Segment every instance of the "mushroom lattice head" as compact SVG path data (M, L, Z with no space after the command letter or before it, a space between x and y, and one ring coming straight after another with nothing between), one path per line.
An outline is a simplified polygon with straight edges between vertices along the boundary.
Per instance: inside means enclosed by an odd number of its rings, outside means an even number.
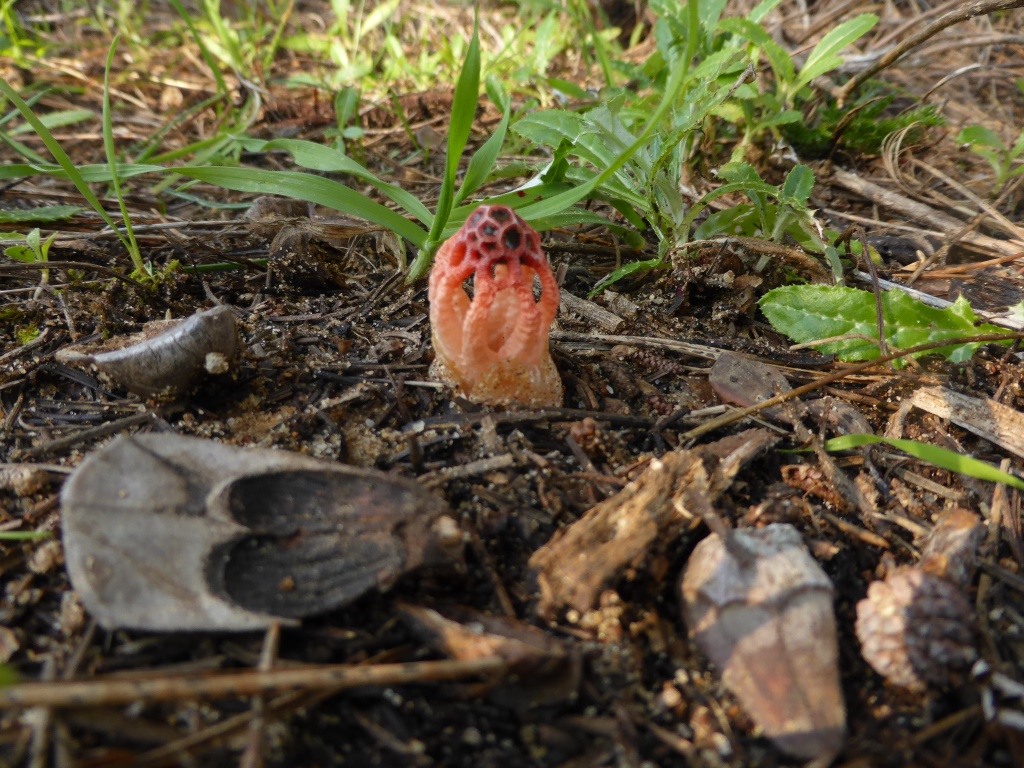
M563 400L562 384L550 355L548 333L560 303L557 285L540 243L539 235L509 207L484 205L472 213L462 228L438 250L429 279L430 315L435 356L432 373L472 401L497 405L558 406ZM468 295L462 284L473 278L473 299ZM533 294L534 277L539 279L541 291L538 301Z

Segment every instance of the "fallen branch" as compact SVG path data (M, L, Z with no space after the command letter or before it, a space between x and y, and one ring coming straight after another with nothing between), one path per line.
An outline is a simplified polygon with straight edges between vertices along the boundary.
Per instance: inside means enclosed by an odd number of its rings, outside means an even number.
M909 219L925 223L949 236L957 233L964 228L965 222L935 210L931 207L867 180L856 174L836 168L831 175L831 180L846 190L853 192L887 209L895 211ZM983 250L1001 255L1011 255L1019 252L1024 244L1017 240L1001 240L974 232L965 232L962 238L962 242Z
M1024 338L1024 333L1009 333L1007 334L989 334L938 341L895 352L876 359L851 366L746 408L736 410L711 420L679 435L680 444L684 444L716 430L756 414L766 409L800 397L804 395L827 386L845 378L902 357L947 346L976 342L1014 341Z
M845 101L855 89L882 70L893 64L905 54L947 27L981 15L1017 8L1024 6L1024 0L977 0L958 7L940 17L930 24L905 39L881 57L872 65L848 81L837 93L837 105L842 108Z

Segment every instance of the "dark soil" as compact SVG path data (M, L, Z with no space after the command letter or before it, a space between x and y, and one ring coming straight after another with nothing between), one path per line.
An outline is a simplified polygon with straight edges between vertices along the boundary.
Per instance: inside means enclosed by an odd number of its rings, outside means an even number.
M265 640L259 633L184 635L105 630L94 625L71 590L61 561L59 493L66 472L118 433L162 431L301 453L419 480L445 499L468 539L464 565L412 573L386 592L282 630L274 665L391 663L441 658L402 606L427 606L449 614L462 607L540 627L578 665L544 677L362 689L324 697L318 690L265 697L262 747L244 722L218 739L210 729L257 706L248 698L0 712L0 763L28 765L224 765L262 757L268 765L399 765L490 766L793 765L758 730L687 635L678 581L692 549L709 531L702 523L658 540L640 562L613 576L588 611L556 610L552 620L537 617L537 575L527 562L552 536L644 474L652 460L692 446L685 433L719 414L707 372L721 350L742 351L782 368L794 386L816 380L842 366L811 352L793 353L757 312L756 299L800 268L780 258L755 273L760 254L740 244L708 247L593 299L622 320L614 331L564 306L551 336L554 359L566 388L565 408L534 412L489 409L464 401L429 377L432 354L426 283L406 284L392 238L333 219L323 210L297 228L253 226L241 208L217 211L178 201L156 214L141 183L131 200L146 259L159 269L180 262L151 292L88 265L128 272L124 250L86 214L63 226L49 260L77 265L54 267L41 291L39 270L3 259L0 278L0 530L53 533L53 538L0 542L0 655L26 681L254 669ZM853 624L869 583L916 560L921 539L945 508L962 507L982 514L990 530L967 594L978 610L972 626L978 656L1020 684L1023 621L1019 494L994 500L994 485L948 472L888 449L838 455L838 470L872 489L870 517L832 486L817 454L779 451L804 445L783 421L769 419L782 441L750 462L715 502L716 513L733 528L792 523L834 584L842 681L849 720L840 765L1010 766L1024 764L1020 700L961 669L944 683L913 694L889 685L863 661ZM229 371L179 399L147 401L54 359L62 347L137 332L148 320L188 316L217 302L234 307L244 350ZM859 410L879 435L903 401L922 386L942 386L1024 410L1020 359L993 345L960 366L932 357L898 372L882 365L828 386L827 393ZM605 231L546 232L544 241L564 291L580 298L616 266L616 243ZM1019 471L1021 458L945 420L913 410L900 434ZM70 187L39 177L3 188L0 208L29 208L61 201ZM823 168L815 206L871 214L868 204L832 187ZM428 198L441 171L437 157L407 173ZM288 92L290 115L313 115L320 104ZM226 204L250 201L200 185L190 192ZM76 162L94 162L97 143L68 144ZM748 420L698 438L703 445L754 426ZM444 99L419 99L424 121L444 113ZM206 733L189 758L180 738ZM698 345L692 355L667 348L679 340ZM408 139L396 128L381 156ZM278 124L269 111L260 127L272 136ZM236 268L201 272L214 263ZM807 420L813 437L825 428ZM13 472L34 469L29 482ZM316 126L297 135L316 139Z

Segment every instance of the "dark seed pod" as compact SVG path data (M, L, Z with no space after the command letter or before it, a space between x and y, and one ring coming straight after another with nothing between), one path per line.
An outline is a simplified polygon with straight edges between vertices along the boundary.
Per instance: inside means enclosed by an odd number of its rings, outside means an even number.
M973 639L973 619L971 607L962 593L956 586L917 567L909 567L894 571L884 580L869 585L867 598L857 604L856 632L865 659L879 674L895 685L916 691L923 691L929 683L942 686L948 682L951 672L968 667L976 657Z
M838 645L831 583L804 545L799 533L789 524L773 524L762 529L729 531L726 541L714 533L697 546L691 556L681 583L686 621L700 649L720 668L724 684L734 693L753 720L780 749L796 758L828 761L840 751L845 731L845 713L838 668Z
M328 611L346 604L372 589L386 589L402 575L422 565L457 562L461 557L462 535L443 502L412 481L282 451L237 448L202 439L163 434L122 437L89 456L65 484L61 497L65 554L71 581L86 607L104 627L167 630L246 630Z
M229 306L222 305L181 320L148 324L139 338L129 340L129 345L116 349L92 353L71 349L60 350L56 356L58 362L84 368L92 368L107 376L116 384L144 397L159 395L172 396L185 392L197 384L206 374L226 373L239 348L239 341L235 318Z

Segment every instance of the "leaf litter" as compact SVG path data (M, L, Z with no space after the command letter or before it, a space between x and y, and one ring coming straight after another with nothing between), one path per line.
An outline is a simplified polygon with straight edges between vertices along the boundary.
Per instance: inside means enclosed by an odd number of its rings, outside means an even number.
M760 703L770 684L742 687L731 670L752 662L758 675L772 671L735 636L736 661L700 644L695 619L681 620L680 573L703 575L700 551L779 529L807 567L817 615L835 614L843 700L848 713L840 763L1013 765L1020 762L1022 541L1019 492L878 449L830 459L821 447L831 414L850 407L877 434L929 443L1019 473L1020 463L1005 447L1022 404L1018 358L987 346L957 365L926 356L900 372L869 363L825 384L829 398L801 399L800 389L845 369L831 360L793 353L753 315L757 294L778 284L781 272L756 268L763 255L736 242L714 243L663 271L616 284L617 295L584 299L598 279L616 269L616 244L598 231L555 231L544 239L561 270L563 299L551 351L566 390L566 408L491 413L455 397L427 374L432 357L425 286L404 286L398 251L363 231L334 237L317 228L324 211L298 211L274 231L262 231L226 211L218 220L185 198L159 215L139 187L135 231L154 265L180 259L192 272L169 272L154 299L107 273L124 259L89 219L74 218L53 243L50 268L62 290L37 292L39 265L3 265L9 295L0 381L4 476L37 478L4 484L3 532L76 534L75 485L66 471L133 442L203 438L185 465L212 454L263 467L227 483L257 489L240 508L267 511L267 525L286 520L311 486L305 480L281 493L258 485L268 467L298 462L317 477L349 475L358 467L387 471L380 489L421 480L447 506L465 545L465 570L425 569L407 578L358 566L369 591L314 605L301 627L244 635L109 631L91 623L103 611L70 589L64 570L81 554L50 539L3 542L2 658L25 679L54 681L0 690L3 753L16 761L45 762L50 733L69 737L75 755L92 762L194 760L216 766L253 750L272 765L332 762L475 765L794 764L763 737L775 735L772 705ZM165 313L185 319L214 302L232 305L242 350L226 376L189 385L165 400L142 400L56 357L72 343L99 336L124 337ZM918 659L918 614L864 631L888 633L880 673L911 681L909 694L875 674L862 658L857 603L880 591L871 584L889 584L883 603L910 592L914 607L933 610L952 664L939 673ZM984 520L976 573L966 581L924 566L941 551L955 564L970 558L942 532L947 510L966 508ZM823 215L878 220L863 198L906 217L901 200L852 183L837 171L835 188L819 173ZM398 167L386 153L410 149L402 125L373 126L373 161L428 197L441 168L431 159ZM772 390L716 392L709 363L729 352L786 370L782 379L759 371ZM779 626L795 601L785 590L759 603L763 579L729 578L737 600L711 604L711 615L762 610L766 625ZM290 619L288 573L256 577L243 609ZM694 434L734 403L750 409L787 394L790 401L766 405L763 429L718 424L710 439ZM279 100L295 116L278 130L322 129L319 103L290 92ZM928 64L888 70L908 90L921 92L922 73L946 75L948 50ZM417 545L383 522L355 534L392 553ZM263 542L266 550L307 558L306 538L287 531ZM23 182L16 189L22 205L62 196L60 184ZM952 80L946 92L960 110L985 111L965 78ZM77 164L101 159L101 148L83 132L68 141ZM907 34L895 8L866 46ZM186 494L204 514L224 498L205 485ZM216 593L215 568L186 574L198 594ZM190 192L243 208L251 201L197 184ZM838 471L861 495L823 498L814 491L835 486ZM137 478L144 495L169 468L160 462ZM421 120L443 127L446 113L420 98ZM969 233L963 240L991 250L1013 242ZM142 465L133 460L104 472L103 485ZM936 390L971 396L942 408L933 402ZM833 653L825 632L806 652L827 658ZM115 510L109 500L87 505L86 520ZM164 497L138 504L144 526ZM344 546L331 546L325 563L341 563ZM958 175L933 147L920 152ZM815 449L805 457L776 450L805 445ZM927 579L933 586L917 604L912 595ZM922 194L925 208L945 207L937 197ZM898 172L928 172L905 159ZM740 570L770 567L741 557ZM270 113L259 128L277 138ZM827 759L836 742L810 750ZM254 533L234 520L232 537ZM35 327L38 343L18 344ZM61 481L72 500L58 504ZM1010 262L986 267L1014 274Z

